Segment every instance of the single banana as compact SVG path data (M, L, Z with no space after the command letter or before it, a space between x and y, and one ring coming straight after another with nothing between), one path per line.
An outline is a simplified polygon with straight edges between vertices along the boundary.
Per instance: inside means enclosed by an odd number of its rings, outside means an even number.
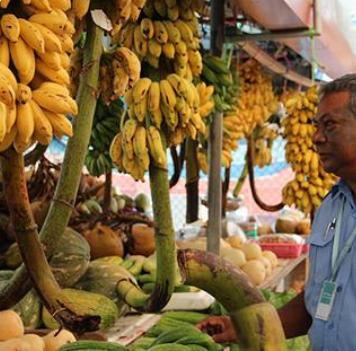
M150 126L147 133L147 139L149 152L155 162L158 166L166 168L167 166L167 162L166 153L163 147L162 141L161 139L159 130L155 127L154 126Z
M171 44L177 45L181 40L181 35L179 29L175 26L174 22L170 21L163 21L163 23L167 30L168 38L169 42L173 43Z
M0 38L0 63L1 63L8 67L10 63L10 55L8 39L3 35L1 35Z
M147 154L146 143L146 129L142 126L138 126L136 129L135 134L133 138L133 143L134 153L141 162L145 159L145 155Z
M36 65L36 61L34 52L32 48L26 44L24 40L19 36L17 43L10 42L10 48L11 58L18 72L20 78L20 82L24 84L28 84L33 78L35 74Z
M46 27L38 23L33 23L38 29L42 35L44 39L45 50L50 52L54 52L61 53L63 52L62 44L60 40L53 31L52 31Z
M154 30L154 36L158 43L163 44L167 43L168 39L168 33L166 28L162 21L157 21L157 20L153 22Z
M22 18L19 18L18 21L19 21L20 29L20 35L27 45L28 45L34 50L41 54L45 54L45 41L43 36L41 32L38 27L34 24Z
M51 69L55 71L57 71L61 69L62 67L61 58L59 53L47 51L43 54L37 53L38 57Z
M168 17L171 21L175 21L179 18L180 14L179 8L178 6L175 6L168 8L167 13Z
M52 82L44 82L40 84L38 88L40 90L44 90L48 92L53 94L66 96L70 96L70 92L68 88L62 85Z
M164 79L160 81L160 89L161 99L162 101L167 107L175 109L174 108L177 102L176 95L172 87L168 81L169 80Z
M5 136L3 140L0 144L0 152L2 152L9 148L12 144L16 138L17 134L17 129L16 124ZM2 3L1 1L0 5Z
M159 58L162 52L162 47L160 43L154 38L153 38L148 41L148 49L151 54L155 57Z
M68 70L69 69L71 64L71 60L70 56L66 53L65 52L61 54L58 55L60 55L60 59L61 65L64 69Z
M138 58L132 51L127 48L123 47L119 47L115 52L115 57L122 65L128 75L129 75L130 79L130 86L132 86L139 80L140 76L141 68L141 64Z
M52 8L58 8L64 11L68 11L71 7L74 8L74 3L77 1L73 0L49 0L49 4L50 4ZM80 0L80 2L85 2L84 0Z
M120 131L113 139L111 143L109 153L114 165L118 168L119 171L123 171L123 160L122 162L123 154L122 145L123 141L123 137L121 132Z
M14 106L10 108L8 108L7 123L7 133L9 133L12 129L15 124L16 126L17 112L17 107L15 103Z
M0 146L4 139L7 132L7 126L8 112L8 108L4 103L0 102Z
M134 30L134 48L139 55L143 57L147 54L148 48L148 41L142 36L141 29L140 25L137 25Z
M74 44L72 39L71 36L65 33L64 33L60 35L59 34L59 38L62 46L63 51L68 52L74 52Z
M122 137L125 142L127 141L131 141L135 134L138 125L137 121L132 119L128 119L124 124L122 131Z
M63 136L61 135L67 135L68 137L72 137L73 135L73 130L71 122L67 119L65 115L61 114L56 114L49 111L43 109L43 111L51 124L53 129L53 134L60 138Z
M34 118L32 110L29 103L24 104L17 104L17 115L16 124L18 132L15 144L15 148L17 152L21 153L26 150L33 134L34 130Z
M38 59L36 61L36 68L38 72L39 73L46 78L56 83L66 85L70 85L70 78L68 73L65 69L61 68L61 69L56 71L47 66L42 60Z
M30 88L26 85L19 83L18 85L18 89L16 95L16 99L19 104L25 104L31 100L32 96L32 92Z
M159 110L160 106L160 87L159 82L152 82L149 89L148 96L148 109L151 113L155 111Z
M151 79L147 78L142 78L134 85L133 90L133 95L134 103L137 104L141 102L147 94L150 88L152 82Z
M51 4L50 6L49 0L31 0L31 6L33 6L42 12L50 12L52 9Z
M54 33L60 35L64 33L65 32L66 24L67 24L65 20L55 12L53 11L54 12L46 13L41 13L32 15L29 19L30 22L39 24L45 27L50 30Z
M175 48L174 44L169 41L168 42L162 45L162 51L165 56L169 59L174 59L175 55Z
M49 120L48 120L41 107L32 99L29 102L30 105L33 113L35 126L34 132L34 136L37 141L43 145L47 145L52 141L53 135L53 129L51 124Z
M0 23L2 32L5 37L11 42L17 42L19 38L20 34L20 26L18 18L15 15L11 14L3 14L1 18Z
M90 0L72 0L72 9L74 13L77 18L82 19L87 13L89 9L90 4Z
M0 70L0 102L1 102L10 107L14 105L16 97L16 93L13 89L11 84L5 75Z
M140 24L142 36L146 39L148 40L153 38L154 34L154 30L153 21L149 18L143 18Z
M168 75L167 78L168 81L175 91L177 95L181 96L186 97L187 93L187 84L189 84L189 83L184 81L184 78L181 77L177 74L173 73Z
M45 90L39 89L33 91L33 98L36 102L37 104L43 108L51 111L56 114L63 114L72 113L72 109L70 105L66 102L65 98L71 98L67 96L66 97L50 93Z
M188 43L192 43L194 40L194 36L192 31L188 25L183 20L179 19L176 22L175 20L175 25L178 29L180 33L182 40L188 44Z

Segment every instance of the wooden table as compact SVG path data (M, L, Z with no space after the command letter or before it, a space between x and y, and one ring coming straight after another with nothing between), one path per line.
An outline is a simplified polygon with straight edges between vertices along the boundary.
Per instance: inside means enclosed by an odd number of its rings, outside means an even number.
M271 275L260 285L259 284L259 288L264 289L272 289L278 286L279 283L289 275L290 275L292 271L307 259L308 255L308 253L304 253L306 254L303 254L297 258L293 259L279 259L279 265L273 270Z

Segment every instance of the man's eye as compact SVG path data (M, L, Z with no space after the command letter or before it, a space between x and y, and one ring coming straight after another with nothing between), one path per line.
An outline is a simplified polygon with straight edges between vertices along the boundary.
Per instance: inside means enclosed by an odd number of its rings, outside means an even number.
M328 129L332 128L334 125L335 124L331 121L328 121L324 123L325 128Z

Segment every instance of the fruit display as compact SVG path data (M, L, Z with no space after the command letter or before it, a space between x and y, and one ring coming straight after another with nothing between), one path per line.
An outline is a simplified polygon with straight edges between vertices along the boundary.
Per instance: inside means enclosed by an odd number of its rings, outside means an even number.
M99 98L96 108L96 112L94 117L93 126L91 133L90 143L87 155L86 154L85 164L90 174L97 177L101 175L109 173L113 167L112 161L109 154L109 149L113 139L120 129L120 123L125 112L124 110L122 101L118 99L118 100L112 102L108 105L104 104L101 98Z
M11 1L1 1L1 8L9 10L0 16L0 40L1 44L0 67L0 150L4 151L12 145L18 153L22 153L36 141L46 146L51 142L53 135L60 139L65 135L71 137L73 133L72 126L66 115L76 116L78 112L78 108L67 87L70 83L70 77L68 71L69 54L73 49L73 42L71 38L76 30L60 3L54 2L29 1L21 5L21 11L15 15L11 11Z
M286 160L291 166L295 174L295 178L284 187L282 192L283 198L283 202L288 205L296 205L296 207L306 214L314 213L337 178L331 174L325 172L319 161L319 157L313 144L312 138L315 132L315 128L312 123L317 110L318 95L316 86L310 88L305 92L293 93L286 97L284 103L286 107L288 116L282 122L284 129L284 138L288 141L285 148L286 154Z

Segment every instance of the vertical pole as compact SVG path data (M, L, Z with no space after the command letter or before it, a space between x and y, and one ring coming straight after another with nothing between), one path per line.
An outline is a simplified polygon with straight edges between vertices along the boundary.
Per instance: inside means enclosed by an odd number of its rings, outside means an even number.
M223 114L218 112L213 115L213 120L211 124L209 139L209 180L208 193L209 215L207 235L207 250L218 255L220 250L221 224L221 208L222 193L221 170L222 131L222 122ZM211 0L211 54L220 56L222 51L224 36L224 10L225 0Z
M186 141L186 180L187 205L186 208L186 223L191 223L197 221L199 218L199 169L197 157L197 141L187 138Z

